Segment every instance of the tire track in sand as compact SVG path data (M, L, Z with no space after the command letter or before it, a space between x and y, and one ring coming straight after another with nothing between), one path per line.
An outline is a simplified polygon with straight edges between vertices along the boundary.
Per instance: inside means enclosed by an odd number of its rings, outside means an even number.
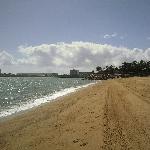
M150 135L149 126L149 122L146 124L142 124L142 120L140 120L139 114L136 114L134 106L129 102L132 100L136 102L136 99L140 99L137 96L127 90L120 84L115 81L111 81L111 83L108 87L106 93L107 93L105 98L106 102L104 110L104 143L102 148L106 150L120 150L133 149L137 150L139 149L144 150L142 149L149 150L150 148ZM142 109L143 103L142 99L140 105Z

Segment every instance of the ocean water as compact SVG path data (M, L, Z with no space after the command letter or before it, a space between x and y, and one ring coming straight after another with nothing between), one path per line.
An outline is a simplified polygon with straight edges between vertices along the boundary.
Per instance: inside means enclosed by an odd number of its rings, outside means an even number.
M19 112L22 111L35 107L43 103L49 102L50 101L58 97L62 96L71 92L73 92L82 87L89 86L87 85L91 84L95 82L87 80L82 80L78 78L64 78L44 77L1 77L0 80L0 118L2 118Z

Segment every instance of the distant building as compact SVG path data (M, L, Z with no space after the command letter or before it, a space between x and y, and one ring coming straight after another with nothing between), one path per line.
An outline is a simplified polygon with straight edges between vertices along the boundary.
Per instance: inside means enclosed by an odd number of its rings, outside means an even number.
M79 70L78 70L72 69L74 70L70 70L70 77L79 77Z
M92 72L79 72L79 70L73 69L74 70L70 70L70 77L81 78L85 78L90 75L94 73Z
M42 73L18 73L15 75L19 76L28 77L41 77L46 76Z
M58 77L58 73L45 73L45 76L50 77Z
M18 76L25 77L58 77L58 73L17 73L16 75Z
M66 74L62 74L64 75L58 75L59 78L70 78L70 75Z

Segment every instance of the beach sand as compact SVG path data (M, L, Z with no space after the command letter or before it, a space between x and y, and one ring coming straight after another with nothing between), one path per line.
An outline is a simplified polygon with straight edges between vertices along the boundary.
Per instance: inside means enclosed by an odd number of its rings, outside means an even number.
M111 150L124 150L129 149L140 150L138 149L146 150L150 150L150 77L137 78L119 79L104 81L80 90L76 92L60 98L56 101L51 102L41 106L26 113L8 119L0 123L0 150L78 150L82 149L89 150L98 150L102 149Z

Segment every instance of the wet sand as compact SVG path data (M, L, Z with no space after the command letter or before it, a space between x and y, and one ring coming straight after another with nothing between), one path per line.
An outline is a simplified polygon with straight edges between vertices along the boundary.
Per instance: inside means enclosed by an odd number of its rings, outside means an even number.
M78 150L82 149L91 150L98 150L102 149L111 150L109 149L118 150L134 149L135 150L142 149L146 150L150 149L150 77L145 78L133 78L112 80L104 81L80 90L67 96L63 97L58 100L39 107L28 112L9 119L0 123L0 149L3 150Z

